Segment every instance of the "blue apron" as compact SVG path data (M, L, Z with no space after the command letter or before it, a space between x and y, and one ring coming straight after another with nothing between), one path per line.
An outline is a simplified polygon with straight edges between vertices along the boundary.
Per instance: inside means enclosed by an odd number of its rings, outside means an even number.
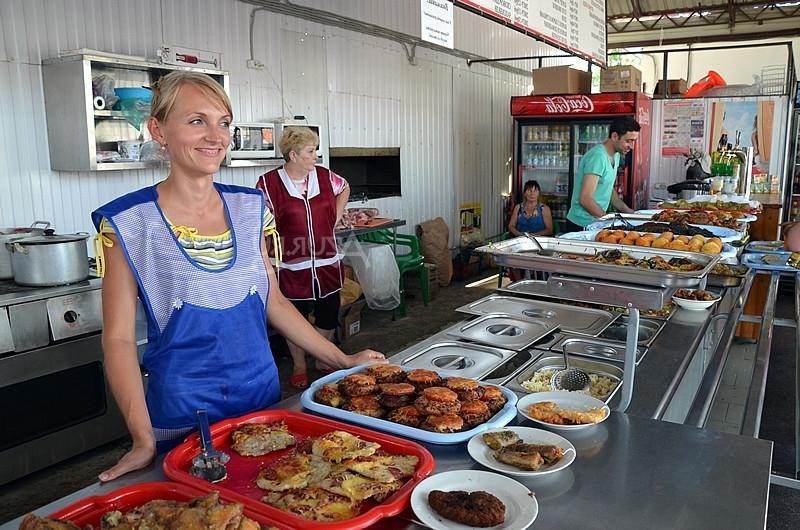
M156 441L178 441L196 426L196 410L205 407L212 422L265 408L280 399L279 377L268 340L266 321L266 306L270 286L261 251L263 198L259 190L214 183L223 201L234 244L234 253L230 264L223 269L210 271L199 266L188 256L175 237L157 203L157 193L154 186L130 193L96 210L92 215L95 226L105 217L113 226L139 286L139 295L148 318L148 347L141 362L149 374L146 399Z

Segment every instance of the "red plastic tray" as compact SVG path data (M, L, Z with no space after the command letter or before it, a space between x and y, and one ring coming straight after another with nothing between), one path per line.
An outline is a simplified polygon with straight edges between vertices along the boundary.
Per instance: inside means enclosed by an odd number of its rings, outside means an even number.
M63 521L69 521L81 527L89 525L95 528L100 528L100 520L103 515L110 511L118 510L124 513L134 508L156 499L183 501L188 501L205 495L214 488L203 490L192 487L188 485L170 482L145 482L110 491L108 494L92 496L72 504L48 516L48 517ZM245 506L244 511L245 515L263 525L270 525L277 524L274 519L252 510ZM233 500L221 490L216 490L220 492L220 499L225 502L232 503L241 501Z
M226 464L227 476L223 481L212 484L190 474L191 461L199 452L199 436L194 434L167 454L163 463L163 471L171 479L205 491L213 490L224 491L233 499L283 526L297 529L320 528L335 530L346 530L364 528L383 518L398 514L408 506L411 493L416 484L433 472L434 460L430 452L419 444L386 434L336 421L291 410L267 410L219 422L211 426L211 434L215 448L230 454L230 461ZM231 449L231 432L241 424L250 423L272 423L284 420L288 429L299 441L335 430L343 430L365 440L379 443L382 449L389 453L397 453L417 456L419 460L415 473L401 488L379 504L365 502L361 515L343 521L329 522L311 521L269 505L259 500L266 494L254 483L259 471L291 453L294 448L289 448L257 457L243 457Z

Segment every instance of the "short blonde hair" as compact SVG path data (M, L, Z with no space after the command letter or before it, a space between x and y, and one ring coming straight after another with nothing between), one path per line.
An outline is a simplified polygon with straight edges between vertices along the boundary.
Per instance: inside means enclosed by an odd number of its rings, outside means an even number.
M161 122L166 120L174 106L181 88L186 84L193 85L206 95L219 103L233 119L233 112L229 97L222 86L209 75L197 72L178 70L169 73L159 79L153 86L153 97L151 105L151 116Z
M320 138L314 131L307 127L297 126L290 126L285 128L278 145L285 161L290 162L289 152L293 150L298 153L305 147L309 145L319 146Z

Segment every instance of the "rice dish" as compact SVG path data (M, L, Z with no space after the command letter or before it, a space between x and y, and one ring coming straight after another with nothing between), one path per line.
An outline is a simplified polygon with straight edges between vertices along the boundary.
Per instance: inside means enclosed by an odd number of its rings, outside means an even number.
M600 399L604 399L614 390L619 382L607 376L595 373L587 372L591 381L589 389L580 392ZM531 378L521 382L521 386L531 392L545 392L553 390L551 383L552 376L556 373L557 369L540 369L535 372Z

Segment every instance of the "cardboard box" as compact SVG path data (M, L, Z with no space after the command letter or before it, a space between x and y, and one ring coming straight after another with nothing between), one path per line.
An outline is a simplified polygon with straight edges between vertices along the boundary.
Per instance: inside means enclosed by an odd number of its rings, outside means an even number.
M627 92L631 91L636 92L641 91L642 83L642 73L635 67L629 65L617 66L609 67L602 71L600 79L600 92Z
M685 79L671 79L666 81L667 93L670 96L682 96L688 89L687 83ZM663 79L657 82L653 96L655 98L662 98L665 96L664 89L664 84Z
M344 341L356 334L360 332L362 308L367 304L365 299L359 299L351 304L340 307L339 316L339 328L338 332L340 341Z
M591 93L591 73L575 69L568 66L559 66L555 67L549 67L533 70L533 95L552 94L586 94Z

